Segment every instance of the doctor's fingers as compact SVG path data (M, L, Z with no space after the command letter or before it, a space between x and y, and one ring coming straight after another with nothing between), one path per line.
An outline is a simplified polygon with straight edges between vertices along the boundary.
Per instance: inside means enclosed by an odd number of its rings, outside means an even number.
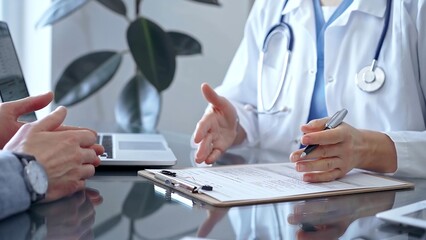
M313 144L325 145L336 144L343 141L348 133L348 129L345 128L345 125L341 125L333 129L328 129L326 130L307 133L301 137L301 143L304 145L315 145Z
M303 176L303 181L308 182L326 182L335 180L344 176L345 173L340 169L336 168L334 169L329 171L319 172L313 172L305 173Z
M304 149L300 149L294 152L290 155L290 158L291 162L296 162L306 160L312 160L321 158L340 157L344 155L345 154L342 142L337 144L323 145L317 145L319 146L307 155L303 157L300 157Z
M212 125L212 121L214 121L214 118L213 113L209 112L203 115L201 119L197 122L194 133L194 141L195 143L199 143L205 138L207 134L210 130Z
M301 131L304 133L308 133L313 132L322 131L325 127L326 122L330 119L327 117L328 118L315 119L308 122L308 123L301 126Z
M330 171L334 169L339 169L344 170L348 168L345 163L343 159L336 157L332 157L328 158L323 158L315 160L312 160L300 161L296 163L296 170L299 172L304 172L323 171Z
M199 142L197 151L195 155L195 161L198 163L204 162L213 150L213 141L212 143L213 137L210 135L212 134L209 134Z
M195 160L198 164L199 163L205 162L207 164L211 164L215 162L221 156L224 151L224 150L223 146L218 146L221 144L213 143L213 137L209 133L208 137L199 144L197 152L195 156Z
M212 151L205 161L206 164L212 164L218 160L222 154L223 152L219 149L215 148L214 147Z

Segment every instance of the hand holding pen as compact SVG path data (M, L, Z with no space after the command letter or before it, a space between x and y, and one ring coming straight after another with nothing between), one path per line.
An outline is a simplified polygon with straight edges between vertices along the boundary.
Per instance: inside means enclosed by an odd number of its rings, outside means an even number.
M335 128L340 125L347 114L347 109L342 109L334 114L327 122L325 125L324 131L325 130L331 129ZM309 145L305 148L303 152L300 156L302 158L309 154L311 152L318 147L318 144L313 144L315 145Z
M297 171L303 173L303 180L307 182L318 182L331 181L342 177L353 168L361 166L363 159L359 152L360 146L364 144L363 131L352 127L348 124L342 124L344 119L348 112L345 108L336 113L330 118L317 119L301 126L301 129L304 134L301 139L301 143L308 146L303 149L299 149L293 152L290 156L290 160L296 163L295 167Z

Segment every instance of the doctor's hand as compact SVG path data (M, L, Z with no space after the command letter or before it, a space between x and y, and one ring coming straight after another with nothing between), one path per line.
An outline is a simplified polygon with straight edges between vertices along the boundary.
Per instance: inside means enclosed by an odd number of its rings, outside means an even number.
M85 179L94 175L96 166L100 165L100 160L98 156L103 153L104 149L101 145L96 144L97 140L96 133L90 130L77 128L64 130L59 130L65 118L67 112L65 107L59 107L46 117L35 122L24 124L5 146L5 150L33 155L45 169L48 176L48 189L45 201L52 201L72 194L83 189L85 185Z
M234 144L237 144L245 138L245 133L238 123L237 119L238 119L236 111L232 104L225 98L220 96L207 84L203 83L201 87L202 92L205 98L210 104L208 109L198 123L194 133L194 142L199 145L197 151L195 154L195 160L198 164L204 162L208 164L214 163L226 150Z
M48 93L32 97L29 97L15 101L0 103L0 149L3 149L4 146L12 137L24 123L18 121L18 118L22 115L36 111L41 109L47 106L53 99L53 92L48 92Z
M383 133L357 129L345 123L344 123L333 129L323 130L328 118L313 120L307 124L302 125L301 129L304 135L301 139L301 143L305 145L320 145L313 151L301 159L300 156L304 149L300 149L294 152L290 156L290 160L296 163L296 170L300 172L304 172L303 180L307 182L318 182L331 181L342 177L347 173L354 168L359 168L383 173L396 171L397 166L396 161L396 150L393 142L388 136Z

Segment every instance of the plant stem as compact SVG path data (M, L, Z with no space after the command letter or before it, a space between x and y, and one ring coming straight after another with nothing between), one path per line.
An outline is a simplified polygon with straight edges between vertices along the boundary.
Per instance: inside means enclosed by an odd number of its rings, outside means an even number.
M135 19L137 19L140 15L140 6L142 2L142 0L135 0ZM137 64L135 64L135 74L138 74L139 70Z
M142 0L135 0L135 17L137 18L140 14L140 6L142 2Z

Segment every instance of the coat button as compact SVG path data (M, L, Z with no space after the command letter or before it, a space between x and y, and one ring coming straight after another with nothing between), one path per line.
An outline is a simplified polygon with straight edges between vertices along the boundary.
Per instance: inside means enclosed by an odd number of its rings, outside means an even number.
M334 78L331 76L327 78L327 82L331 83L332 82L334 81Z

